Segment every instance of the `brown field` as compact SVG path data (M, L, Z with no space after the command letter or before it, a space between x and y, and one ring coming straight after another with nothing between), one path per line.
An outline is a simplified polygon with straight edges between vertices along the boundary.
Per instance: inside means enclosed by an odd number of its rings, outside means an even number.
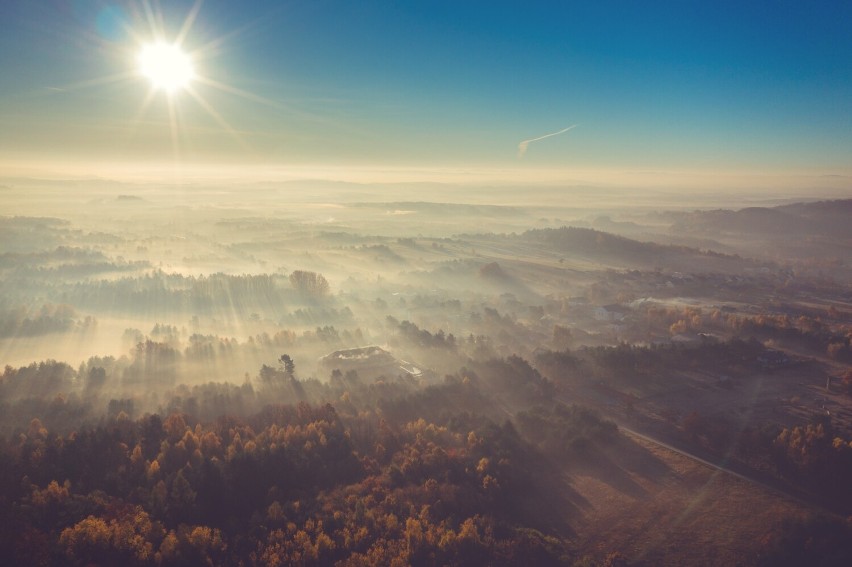
M583 503L579 515L571 523L577 548L581 555L599 557L618 549L632 564L666 566L728 566L753 564L761 550L776 529L780 518L804 518L815 513L815 509L763 487L711 468L694 460L629 434L624 434L618 445L609 452L614 455L606 465L571 472L571 485Z

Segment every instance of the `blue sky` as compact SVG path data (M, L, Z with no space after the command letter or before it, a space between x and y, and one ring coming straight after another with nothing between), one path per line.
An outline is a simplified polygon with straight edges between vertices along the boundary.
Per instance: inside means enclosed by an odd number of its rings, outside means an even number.
M173 130L165 94L157 93L141 111L150 87L134 74L135 54L150 31L141 2L110 2L106 0L2 0L0 14L0 154L38 161L69 160L164 161L294 164L582 168L849 173L852 146L852 2L712 2L685 0L668 2L462 2L204 1L183 45L197 51L197 70L219 86L198 84L194 87L218 118L184 92L172 100L180 125ZM149 3L164 23L166 39L174 39L194 1L163 0ZM518 142L577 125L567 133L532 143L523 159L518 157ZM125 73L123 80L91 84L86 81Z

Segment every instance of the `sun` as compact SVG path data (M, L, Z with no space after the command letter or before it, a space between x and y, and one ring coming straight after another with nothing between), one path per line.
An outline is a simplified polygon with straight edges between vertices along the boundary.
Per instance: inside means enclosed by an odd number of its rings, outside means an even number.
M178 45L164 42L157 42L143 46L138 55L139 73L148 78L155 89L163 90L170 94L188 87L191 81L195 78L195 74L191 59Z
M127 44L120 47L118 59L127 67L124 71L77 82L57 88L57 92L108 85L144 81L148 83L148 88L135 115L130 122L129 139L135 138L137 131L142 125L149 109L155 104L167 110L173 152L176 163L180 158L180 140L187 132L187 113L181 112L185 104L195 103L245 150L251 152L251 148L240 132L231 125L205 96L205 92L213 89L280 109L281 104L212 78L207 67L211 60L228 40L239 33L246 33L252 26L244 27L217 38L210 39L205 43L198 37L192 38L193 26L205 0L195 0L175 35L171 34L177 24L165 27L166 16L159 7L161 0L136 0L131 4L139 4L140 9L126 13L120 10L113 15L129 37ZM151 128L159 122L150 121ZM208 62L196 67L196 62ZM185 50L185 46L191 46L193 50Z

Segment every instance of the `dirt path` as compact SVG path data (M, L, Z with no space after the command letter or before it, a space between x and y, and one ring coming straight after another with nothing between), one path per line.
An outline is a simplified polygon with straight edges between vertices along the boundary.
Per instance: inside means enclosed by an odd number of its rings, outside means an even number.
M694 448L687 449L674 445L675 440L669 439L665 441L625 426L612 418L607 417L617 424L619 430L629 436L640 439L666 449L716 470L722 472L783 497L789 498L802 505L828 513L838 514L842 516L848 515L849 511L840 508L835 504L825 502L813 495L797 489L770 475L750 468L736 461L729 461L704 451L699 455Z

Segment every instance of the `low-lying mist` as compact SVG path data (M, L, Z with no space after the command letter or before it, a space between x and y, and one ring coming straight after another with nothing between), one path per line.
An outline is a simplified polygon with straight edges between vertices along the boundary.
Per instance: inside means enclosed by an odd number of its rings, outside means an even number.
M106 382L118 394L129 395L129 375L148 376L156 383L241 382L286 351L297 361L301 376L325 379L316 366L320 357L334 350L378 344L388 347L400 331L387 320L412 322L429 332L460 339L478 335L519 352L530 352L552 335L553 324L574 326L567 303L579 296L596 303L622 301L601 274L628 268L666 285L672 274L703 273L709 280L731 274L765 280L794 273L846 276L850 259L842 244L850 235L838 207L788 206L730 211L699 209L682 200L678 211L612 207L614 190L604 191L596 201L589 190L534 188L524 200L508 189L429 184L430 200L399 198L422 194L423 186L335 184L322 182L259 184L248 188L201 184L180 186L19 180L3 189L4 209L16 214L0 218L3 247L0 257L0 355L4 364L19 366L52 358L79 367L92 357L115 357L120 371ZM778 256L786 242L774 227L783 224L809 234L808 246L799 238L788 241L791 253L781 261ZM400 342L402 357L428 357ZM650 205L656 194L648 193L642 201Z

